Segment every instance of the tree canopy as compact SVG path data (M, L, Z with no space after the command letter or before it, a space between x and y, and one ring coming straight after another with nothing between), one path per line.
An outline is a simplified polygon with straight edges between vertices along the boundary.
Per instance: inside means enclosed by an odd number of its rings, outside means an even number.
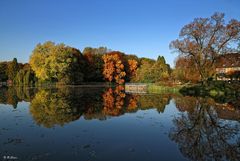
M38 78L42 81L47 81L45 80L53 81L57 81L66 84L70 83L75 84L76 84L83 81L83 66L80 66L84 63L82 61L83 57L80 51L77 49L67 46L63 44L56 44L52 42L48 41L43 44L38 44L33 51L32 55L31 55L29 63Z
M169 65L165 62L165 60L163 56L159 56L157 60L157 61L150 59L145 58L141 60L141 64L139 68L137 70L136 74L135 81L140 82L151 83L164 81L169 79L171 74L171 70Z
M16 58L15 58L12 60L13 61L7 64L7 71L8 79L13 80L14 80L14 79L16 75L19 70L19 68L18 63Z
M214 66L216 59L220 54L224 54L235 50L231 47L238 42L240 38L240 21L233 19L226 24L224 20L224 13L215 13L209 18L196 18L190 23L186 25L182 28L178 39L175 40L170 43L170 48L175 49L181 56L186 57L190 57L194 62L201 77L201 80L204 81L211 75L211 71Z

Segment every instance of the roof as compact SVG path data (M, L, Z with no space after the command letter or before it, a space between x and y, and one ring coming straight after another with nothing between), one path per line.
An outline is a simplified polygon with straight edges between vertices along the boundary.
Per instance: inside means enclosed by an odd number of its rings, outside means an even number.
M217 58L216 63L217 61L216 67L219 68L223 68L236 67L240 67L240 53L230 53L228 54L221 55Z

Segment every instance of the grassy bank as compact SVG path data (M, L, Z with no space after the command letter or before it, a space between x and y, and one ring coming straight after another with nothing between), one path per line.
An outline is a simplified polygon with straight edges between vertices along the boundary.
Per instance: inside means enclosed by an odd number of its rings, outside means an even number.
M169 86L158 84L148 84L148 85L147 89L148 93L179 93L179 90L183 87L181 86Z

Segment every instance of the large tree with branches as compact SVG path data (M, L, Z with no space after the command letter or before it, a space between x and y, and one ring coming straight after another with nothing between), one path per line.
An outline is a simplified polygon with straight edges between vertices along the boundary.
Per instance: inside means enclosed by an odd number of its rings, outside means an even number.
M240 39L240 21L233 19L226 23L225 24L224 17L224 13L215 13L209 18L197 18L192 22L186 25L182 28L180 32L179 39L174 40L170 44L170 48L176 51L182 56L186 58L191 58L194 62L201 77L201 81L206 81L208 77L210 77L212 73L211 72L216 62L217 57L222 54L233 52L234 48Z

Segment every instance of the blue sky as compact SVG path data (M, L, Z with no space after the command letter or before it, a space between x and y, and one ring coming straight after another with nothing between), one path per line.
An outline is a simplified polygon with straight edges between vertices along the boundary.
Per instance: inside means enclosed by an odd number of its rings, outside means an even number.
M173 66L177 54L173 54L169 48L169 43L178 37L179 32L182 27L190 22L197 17L209 17L215 12L223 12L226 14L225 18L227 21L233 18L240 20L240 0L160 0L64 0L43 0L39 1L35 0L0 0L0 61L7 60L11 60L15 57L21 62L28 62L31 53L37 43L41 43L50 40L58 43L62 42L70 46L75 47L81 50L88 46L94 47L105 46L113 50L118 50L130 54L135 54L140 57L147 57L156 59L158 55L163 55L168 63Z

